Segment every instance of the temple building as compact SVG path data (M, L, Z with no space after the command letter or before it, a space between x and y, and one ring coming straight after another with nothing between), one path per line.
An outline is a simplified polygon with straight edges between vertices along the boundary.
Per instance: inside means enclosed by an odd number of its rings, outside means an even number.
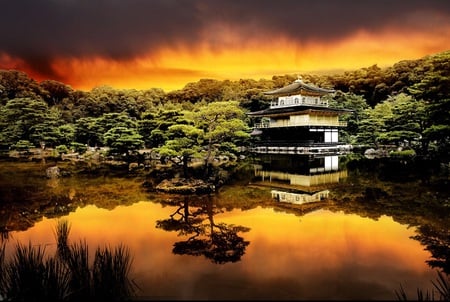
M351 149L351 145L339 143L339 128L345 127L346 123L339 120L340 115L351 113L351 110L330 108L327 101L321 97L336 91L320 88L304 83L300 78L289 85L272 91L265 92L266 95L274 96L269 108L264 110L247 113L254 122L254 128L252 134L254 141L251 151L256 153L299 154L336 154L348 153Z

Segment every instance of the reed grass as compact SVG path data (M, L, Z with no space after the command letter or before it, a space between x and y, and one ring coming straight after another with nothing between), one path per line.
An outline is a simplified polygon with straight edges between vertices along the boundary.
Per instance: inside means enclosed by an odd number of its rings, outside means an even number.
M45 249L40 246L32 246L30 241L28 245L16 244L16 251L13 257L9 263L5 263L3 274L5 288L7 289L2 291L6 292L6 297L10 300L26 301L47 300L50 295L45 286L46 281L44 279L46 275L46 264L44 260Z
M88 298L92 296L91 284L92 284L91 278L92 274L89 265L89 249L87 244L85 240L81 241L71 245L69 251L64 259L65 262L69 269L71 273L70 280L70 286L71 290L70 294L71 300L82 300Z
M450 301L450 281L449 276L445 277L443 272L437 271L438 276L435 281L431 280L433 286L433 290L431 292L427 290L424 294L423 289L417 288L417 299L414 301ZM400 283L400 287L399 291L395 290L396 297L400 301L407 301L409 300L405 291Z
M0 277L0 300L17 301L72 301L93 300L116 301L129 300L134 296L138 287L129 277L132 265L132 259L129 248L121 244L115 248L107 247L102 249L97 248L91 266L89 256L89 249L85 240L74 244L69 244L70 224L64 220L60 220L55 228L56 244L57 248L54 256L47 256L45 249L40 246L33 246L31 242L27 245L17 244L11 259L5 259L5 244L0 245L0 268L2 273Z
M70 280L70 272L64 264L55 257L49 258L45 261L45 267L43 271L43 288L45 288L46 296L46 301L64 301L69 297L70 289L69 278Z
M0 246L0 290L0 299L3 300L3 297L6 296L6 292L4 292L5 285L5 279L6 281L5 274L6 269L5 260L5 255L6 245L3 241Z
M54 230L54 234L56 239L57 245L57 255L63 259L67 257L69 252L69 236L71 228L71 226L67 220L59 220Z
M96 249L93 270L93 281L94 297L103 297L109 300L118 299L116 298L123 299L134 295L137 287L135 283L128 278L132 265L130 250L122 244L113 249L106 247L102 249L98 248Z
M446 301L450 301L450 280L447 274L447 279L445 278L443 273L439 272L438 273L438 277L435 281L431 281L434 287L440 295L440 299Z
M10 237L9 233L11 232L8 231L3 229L1 230L0 231L0 242L8 241Z

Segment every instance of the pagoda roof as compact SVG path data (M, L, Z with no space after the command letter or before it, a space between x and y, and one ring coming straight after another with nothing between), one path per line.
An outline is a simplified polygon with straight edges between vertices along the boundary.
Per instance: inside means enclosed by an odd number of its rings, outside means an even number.
M295 106L288 106L284 107L270 108L263 110L252 112L246 113L250 116L255 117L282 116L287 116L291 115L295 113L300 114L305 114L313 112L325 114L343 114L353 112L352 110L346 109L341 109L319 106L312 106L299 105Z
M301 80L299 79L288 85L281 88L265 92L263 93L267 95L282 96L294 95L299 94L304 95L319 96L335 92L335 90L331 89L327 89L321 88L306 84Z

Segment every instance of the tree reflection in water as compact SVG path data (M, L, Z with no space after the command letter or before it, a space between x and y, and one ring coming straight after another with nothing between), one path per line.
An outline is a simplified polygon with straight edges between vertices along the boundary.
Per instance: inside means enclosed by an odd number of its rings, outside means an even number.
M450 215L450 209L448 183L450 169L443 170L441 165L425 162L408 161L399 163L392 159L380 160L359 159L353 157L339 159L338 170L345 169L347 174L340 174L330 171L334 175L339 175L338 182L325 186L330 193L327 199L320 203L307 203L311 207L348 214L352 214L377 220L384 215L403 225L416 228L416 236L412 237L420 242L426 250L431 253L427 264L431 267L442 271L448 276L450 269ZM26 168L19 169L19 163L1 164L0 171L0 242L6 242L11 239L10 231L24 232L43 218L56 218L91 204L99 208L111 210L120 205L130 205L137 200L148 198L148 194L139 182L120 177L73 175L69 178L62 178L58 190L50 189L43 180L29 170L42 168L28 163ZM305 215L304 207L278 202L271 199L270 190L267 186L257 189L252 180L252 186L242 185L245 181L237 184L228 184L222 187L220 194L209 196L182 196L171 202L165 194L155 194L150 200L175 208L169 218L157 221L157 227L164 230L176 232L181 239L173 245L173 253L179 255L201 255L215 263L240 262L249 243L237 234L250 230L248 228L214 222L214 215L220 212L219 208L248 210L258 207L266 207L300 216ZM298 165L287 165L287 167L298 168L288 174L295 175L312 171L300 162L293 162ZM280 172L285 170L276 168L273 162L265 161L263 167ZM80 188L73 197L69 198L67 193L74 188ZM237 173L241 175L254 174L254 168L248 173ZM324 172L320 172L320 177L326 176ZM22 172L11 175L11 171Z
M308 185L308 190L314 193L321 191L313 190L313 185L325 185L319 189L328 189L331 194L326 194L325 203L312 202L308 204L336 212L340 211L350 214L355 214L377 220L384 215L389 216L399 223L417 228L417 235L410 237L420 242L431 255L427 263L431 268L440 270L448 276L450 272L450 209L448 185L449 170L438 161L421 158L402 160L391 158L381 158L369 159L355 154L346 156L331 156L331 160L325 160L329 156L317 157L308 157L289 155L270 154L259 158L255 163L255 173L254 184L262 184L285 192L284 202L275 205L285 211L301 216L305 214L304 209L291 205L293 198L288 197L301 195L292 193L301 186ZM327 162L332 164L327 167Z
M248 232L250 229L246 227L214 222L214 215L223 211L214 206L213 200L210 195L192 202L189 199L193 197L184 196L178 203L178 209L167 219L157 221L156 227L168 231L178 231L178 236L190 236L187 240L174 243L174 247L172 251L174 254L198 256L202 255L214 263L221 264L240 261L245 252L246 247L250 244L237 234L240 232Z
M430 267L435 268L440 268L445 274L450 275L450 230L448 229L437 230L429 225L422 225L418 227L418 235L411 237L416 240L417 240L431 253L432 257L431 259L426 261Z

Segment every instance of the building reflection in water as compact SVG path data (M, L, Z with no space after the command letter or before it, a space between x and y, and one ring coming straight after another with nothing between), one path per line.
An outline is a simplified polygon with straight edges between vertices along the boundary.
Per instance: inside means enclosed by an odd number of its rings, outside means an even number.
M340 167L339 162L339 155L314 156L277 154L275 155L261 155L258 160L254 165L254 172L255 177L252 183L255 185L263 186L272 188L271 193L273 198L278 201L295 204L300 204L321 201L329 197L329 190L332 185L339 183L339 181L347 176L347 170Z

